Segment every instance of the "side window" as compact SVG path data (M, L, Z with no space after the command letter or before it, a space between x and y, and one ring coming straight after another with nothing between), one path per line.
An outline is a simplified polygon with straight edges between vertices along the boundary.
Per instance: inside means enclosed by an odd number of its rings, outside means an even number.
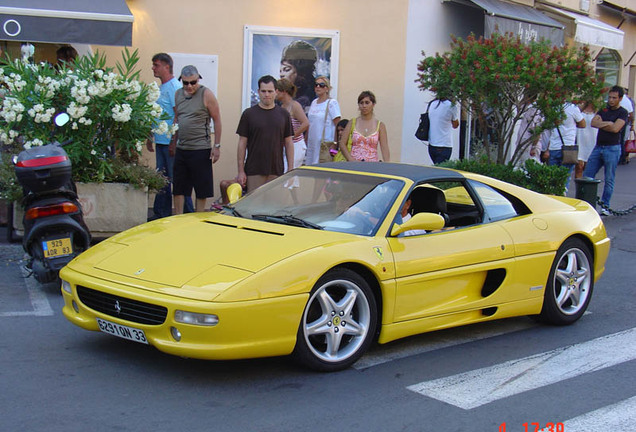
M456 181L437 181L419 185L415 187L411 194L413 214L420 212L431 212L440 214L446 219L446 228L454 228L476 224L482 222L483 219L479 208L475 203L472 197L462 182Z
M489 186L476 181L470 181L470 183L483 204L485 212L485 222L491 222L510 218L518 216L519 214L510 200L500 192Z

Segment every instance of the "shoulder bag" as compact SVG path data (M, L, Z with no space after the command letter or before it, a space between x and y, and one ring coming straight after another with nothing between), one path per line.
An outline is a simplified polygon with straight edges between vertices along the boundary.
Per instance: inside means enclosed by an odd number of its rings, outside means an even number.
M428 112L429 112L430 106L433 101L429 101L426 112L420 115L419 125L415 133L416 138L422 141L428 141L429 137L430 124L430 120Z
M573 145L565 145L559 127L557 127L557 131L559 135L560 139L562 143L562 164L565 165L577 164L578 158L579 147L577 144Z
M636 153L636 134L634 130L631 130L628 139L625 143L625 152L628 153Z
M351 153L352 143L352 138L353 132L355 128L356 122L356 118L354 117L351 121L352 123L347 143L347 148ZM334 157L334 161L341 162L346 162L347 160L344 156L341 151L338 151L337 155Z
M329 107L330 99L327 99L327 105L325 111L325 117L324 117L322 134L320 144L319 163L331 162L334 158L330 151L332 146L338 142L332 141L325 141L325 132L329 111Z

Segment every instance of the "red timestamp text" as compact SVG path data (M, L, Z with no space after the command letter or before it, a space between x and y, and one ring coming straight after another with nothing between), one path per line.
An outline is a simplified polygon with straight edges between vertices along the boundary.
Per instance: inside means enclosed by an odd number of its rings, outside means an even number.
M542 424L538 422L527 422L522 424L523 432L565 432L564 424L560 422L554 423L549 422L542 426ZM508 426L504 421L499 427L498 432L507 432L506 427Z

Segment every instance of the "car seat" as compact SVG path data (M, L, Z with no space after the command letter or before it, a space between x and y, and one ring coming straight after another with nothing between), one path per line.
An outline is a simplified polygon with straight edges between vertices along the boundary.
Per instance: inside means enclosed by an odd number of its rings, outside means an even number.
M414 215L421 212L427 212L441 215L445 221L445 225L449 224L450 219L447 213L446 199L443 191L435 186L418 186L410 193L411 205L410 213Z

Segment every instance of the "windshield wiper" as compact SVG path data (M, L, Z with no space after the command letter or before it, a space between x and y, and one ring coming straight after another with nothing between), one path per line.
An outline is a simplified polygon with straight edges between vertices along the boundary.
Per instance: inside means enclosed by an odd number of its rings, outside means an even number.
M305 220L292 215L279 215L257 214L253 214L252 217L254 219L261 220L269 222L285 224L307 228L322 230L323 227L314 223Z
M229 210L233 216L238 217L242 217L242 216L233 206L225 204L225 205L221 206L226 210Z

